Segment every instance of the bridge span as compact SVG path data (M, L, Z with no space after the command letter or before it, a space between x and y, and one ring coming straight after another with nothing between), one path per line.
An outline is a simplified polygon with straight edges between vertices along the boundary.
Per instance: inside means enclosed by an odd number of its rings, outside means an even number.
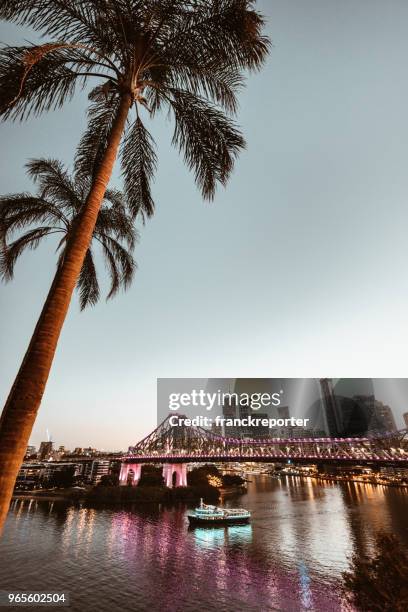
M120 482L126 484L132 470L134 485L140 478L142 463L156 463L164 465L163 475L168 486L172 486L175 474L176 486L186 486L186 464L193 462L259 462L305 464L336 465L360 465L376 467L385 466L408 468L408 429L363 437L343 438L263 438L255 439L226 437L200 427L180 425L172 426L168 416L156 429L130 449L122 459Z

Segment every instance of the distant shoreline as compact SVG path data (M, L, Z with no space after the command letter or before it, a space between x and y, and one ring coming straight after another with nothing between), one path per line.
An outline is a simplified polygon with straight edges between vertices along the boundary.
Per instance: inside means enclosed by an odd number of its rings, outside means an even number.
M71 492L64 493L63 491L59 491L54 494L48 491L46 494L41 494L41 491L37 491L29 491L25 493L20 492L13 494L12 499L28 499L48 501L64 500L77 501L85 501L85 496L81 496L76 498Z
M408 489L408 484L404 483L382 482L374 482L368 481L364 479L354 479L341 477L331 476L325 476L309 474L304 474L286 473L278 476L280 478L283 476L287 476L305 478L312 478L315 480L319 480L336 482L345 483L352 482L350 483L368 484L374 486L381 486L394 487Z
M212 503L217 501L220 496L227 496L246 492L246 485L224 487L202 487L192 486L171 488L161 487L95 487L87 490L59 489L52 491L35 490L24 492L16 492L11 499L15 500L56 501L67 501L76 503L103 504L167 503L186 502L196 502L202 497Z

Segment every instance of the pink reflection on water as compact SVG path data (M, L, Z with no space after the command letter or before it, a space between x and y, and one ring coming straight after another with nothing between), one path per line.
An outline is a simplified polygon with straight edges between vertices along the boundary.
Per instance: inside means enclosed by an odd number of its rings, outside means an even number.
M258 546L253 552L252 525L229 527L188 529L184 511L164 509L160 513L157 521L146 520L145 515L125 513L114 513L111 523L112 536L126 561L124 569L128 574L130 580L136 564L139 572L142 558L147 565L153 562L160 571L160 591L157 595L164 610L177 610L192 592L206 590L219 592L226 598L231 597L246 603L249 609L280 609L313 610L318 611L341 610L341 603L336 595L312 583L305 563L301 562L299 571L287 571L286 567L272 566L265 557L265 563L260 559ZM287 608L288 602L295 607Z

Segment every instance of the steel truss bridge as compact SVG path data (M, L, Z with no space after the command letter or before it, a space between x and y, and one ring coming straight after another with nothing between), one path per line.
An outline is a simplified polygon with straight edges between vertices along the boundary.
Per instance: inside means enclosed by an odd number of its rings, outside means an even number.
M129 448L128 454L122 458L122 464L160 463L169 464L196 462L287 462L303 464L317 463L322 464L348 464L390 466L408 468L408 429L364 437L342 438L276 438L244 439L222 436L200 427L170 424L170 415L152 432L133 447ZM185 417L178 415L181 422Z

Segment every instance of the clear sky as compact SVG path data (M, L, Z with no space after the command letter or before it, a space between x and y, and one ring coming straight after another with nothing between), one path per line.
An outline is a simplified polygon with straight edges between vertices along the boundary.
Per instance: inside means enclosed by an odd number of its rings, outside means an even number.
M178 153L170 148L171 125L160 118L150 125L159 147L159 172L153 189L158 211L143 230L136 254L139 267L132 289L107 304L103 301L81 315L76 297L72 304L31 441L37 445L48 428L55 442L69 447L88 445L109 449L125 449L155 426L156 377L189 377L406 376L408 289L408 206L407 36L408 4L405 0L262 0L257 5L268 17L268 29L274 45L265 70L250 77L241 98L238 120L249 143L226 190L220 190L213 204L203 203ZM29 340L55 268L55 244L51 240L34 253L29 252L18 262L14 282L0 286L1 313L0 396L5 399ZM56 157L70 165L85 122L86 95L80 95L62 110L24 124L1 123L2 161L0 172L2 194L31 189L23 168L26 159L42 156ZM1 23L1 41L12 44L35 38L31 32ZM118 170L111 184L121 187Z

